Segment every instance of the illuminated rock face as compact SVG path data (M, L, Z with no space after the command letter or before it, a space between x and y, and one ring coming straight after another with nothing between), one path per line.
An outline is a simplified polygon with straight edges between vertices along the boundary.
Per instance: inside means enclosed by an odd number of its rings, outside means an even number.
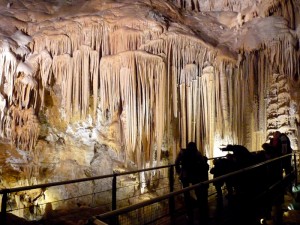
M40 1L28 2L24 0L7 4L2 1L0 7L1 16L0 43L0 113L1 161L3 176L3 185L7 187L76 178L111 173L113 169L140 168L173 161L179 149L184 148L189 141L195 141L200 150L209 157L221 155L219 148L222 144L241 144L253 151L261 149L261 144L267 141L273 131L278 130L288 133L296 150L298 142L299 92L299 6L297 1L236 1L193 0L185 1L121 1L97 0L59 1L51 3Z

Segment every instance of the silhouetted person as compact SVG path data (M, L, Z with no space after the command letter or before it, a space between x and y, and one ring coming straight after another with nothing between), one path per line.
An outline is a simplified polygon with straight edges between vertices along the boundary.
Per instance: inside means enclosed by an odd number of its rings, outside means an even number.
M273 138L270 139L270 145L274 148L276 149L274 150L281 152L279 151L280 147L280 140L279 138L281 134L279 131L275 131L273 134Z
M274 224L281 224L282 220L282 205L284 201L284 191L281 187L277 190L276 188L276 191L271 189L270 194L266 195L268 196L265 200L267 204L266 205L266 209L268 209L273 212L273 220ZM267 165L267 174L266 178L267 186L269 187L279 182L283 179L283 173L282 160L277 160L273 162L272 162ZM263 148L266 152L266 160L268 160L276 158L282 155L280 145L280 141L279 137L280 133L278 131L274 133L274 135L273 140L269 143L271 144L266 143L262 145ZM269 213L268 211L267 217L270 217ZM270 209L272 206L272 210Z
M276 152L277 152L278 156L281 156L292 153L292 150L290 140L287 135L278 131L275 131L273 135L273 137L270 141L270 145L275 148ZM291 164L292 156L285 157L287 158L282 159L282 166L285 172L285 174L287 174L291 173L293 169Z
M232 172L236 170L235 160L236 160L233 154L227 154L226 157L226 161L224 161L226 170L226 173L228 173ZM234 186L236 186L236 182L234 177L227 177L225 181L227 192L227 196L230 200L233 195L234 191Z
M263 178L264 178L261 182L262 191L266 191L272 186L281 180L282 180L282 165L281 160L277 160L272 162L271 162L262 167L261 170L263 174ZM269 191L262 200L260 205L261 217L265 220L263 221L270 220L271 216L272 208L275 205L281 204L280 203L283 196L281 192L279 192L278 196L274 197L272 193L272 191ZM272 141L269 143L265 143L261 146L264 150L265 161L270 160L276 158L280 156L280 153L276 145L272 144L271 145ZM279 196L279 200L275 198Z
M175 164L176 171L179 175L179 178L182 184L183 188L187 187L191 184L196 184L208 180L208 174L209 166L207 162L207 158L201 154L198 150L196 145L193 141L187 144L187 149L182 149L179 153L176 159ZM195 189L195 193L197 198L197 202L199 207L199 212L200 218L203 222L207 220L208 214L208 185L201 185L200 187ZM193 223L193 207L191 203L190 194L189 192L185 192L184 196L187 212L189 223Z
M292 150L290 140L286 134L282 133L279 136L281 150L281 154L284 155L292 153ZM291 159L292 161L292 156L288 156L282 160L282 166L284 170L286 175L292 172L293 168L292 169Z
M251 154L247 148L241 145L227 145L226 150L228 151L232 151L233 153L232 157L232 161L235 170L239 170L250 166L254 164L255 164L255 159L253 155ZM246 193L252 193L252 191L254 184L252 180L255 175L256 174L252 171L247 171L242 174L236 175L234 179L234 187L237 195L241 195L239 196L245 195L251 197Z
M270 182L268 184L268 185L272 185L282 179L282 165L280 160L277 160L267 165L267 172L266 181ZM265 142L262 146L265 151L265 160L268 160L273 159L280 156L280 152L278 152L278 149L270 144L266 143Z
M222 175L226 174L226 159L218 158L213 160L214 167L210 170L210 173L213 174L213 177L216 178ZM215 187L217 194L217 199L219 203L221 203L223 198L222 189L223 184L224 186L224 180L218 180L220 181L215 181L213 184Z

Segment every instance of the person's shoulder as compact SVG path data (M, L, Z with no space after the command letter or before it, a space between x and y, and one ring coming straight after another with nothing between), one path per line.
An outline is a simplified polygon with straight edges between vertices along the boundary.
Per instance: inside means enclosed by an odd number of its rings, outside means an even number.
M182 154L187 150L185 149L180 149L179 153L177 154Z
M288 135L284 133L281 133L279 137L279 139L284 141L288 141L289 139Z
M185 153L186 153L186 149L181 149L178 154L177 157L177 158L181 158L184 157Z
M209 161L208 160L207 156L202 155L199 151L198 154L199 159L200 158L205 162Z

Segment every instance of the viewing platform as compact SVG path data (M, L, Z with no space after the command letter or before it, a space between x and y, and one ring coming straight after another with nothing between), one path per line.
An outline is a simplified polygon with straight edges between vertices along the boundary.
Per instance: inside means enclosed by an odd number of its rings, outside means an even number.
M219 180L225 180L230 177L236 179L242 176L248 176L250 171L258 171L262 168L282 159L287 156L283 156L278 158L262 162L240 170L232 172L222 176L182 189L177 176L174 171L174 165L164 166L129 172L115 173L110 175L60 182L23 187L1 190L2 197L1 214L1 224L6 225L74 225L94 225L105 224L114 225L167 224L180 225L184 224L231 225L239 225L274 224L291 225L300 224L300 212L298 192L300 193L300 186L298 186L298 163L294 160L294 169L292 173L284 176L277 182L265 188L258 193L253 194L251 188L242 194L234 194L229 197L225 185L223 188L223 198L217 198L213 182ZM96 183L105 180L111 182L112 188L101 192L88 193L57 201L48 202L44 205L45 213L39 217L37 209L43 207L40 205L30 209L25 207L18 208L10 204L10 196L15 193L38 189L49 191L53 188L69 185L76 185L81 184L84 186L89 182ZM137 176L142 173L156 171L155 174L160 174L157 178L163 187L156 186L156 190L148 191L144 193L136 192L137 194L125 199L121 198L121 194L127 186L120 186L120 182L125 182L123 176L130 177ZM193 193L195 189L205 184L209 184L208 211L208 219L205 224L199 217L199 213L194 194L191 203L194 207L194 218L189 221L186 212L183 195L188 191ZM71 201L74 207L63 210L58 208L54 209L49 207ZM25 210L32 211L34 217L30 220L19 217L17 213L22 212L25 216ZM90 198L90 204L80 204L81 198L85 199ZM282 204L276 204L276 198L280 197L284 197ZM259 181L258 178L250 181L249 185L256 183L256 187ZM92 198L103 193L103 197L99 196L102 201L98 201ZM134 187L142 187L142 183L136 183L130 190L134 190ZM266 206L271 206L271 210L267 213ZM292 154L296 160L296 153ZM269 204L271 200L273 203Z

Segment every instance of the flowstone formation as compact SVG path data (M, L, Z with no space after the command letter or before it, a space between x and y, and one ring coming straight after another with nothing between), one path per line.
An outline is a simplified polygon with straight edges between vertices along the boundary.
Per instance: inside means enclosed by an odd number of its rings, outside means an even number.
M39 1L2 1L0 5L1 18L0 31L0 135L2 187L10 187L65 180L111 173L115 171L138 169L174 162L174 158L181 147L185 148L188 141L195 141L199 149L209 158L221 155L219 147L228 144L242 144L252 151L260 150L262 145L276 129L288 133L294 149L298 149L299 109L300 96L299 87L299 2L291 0L240 1L236 0L217 1L211 0L162 1L158 0L120 1L107 0ZM64 190L60 194L68 198L73 190Z

